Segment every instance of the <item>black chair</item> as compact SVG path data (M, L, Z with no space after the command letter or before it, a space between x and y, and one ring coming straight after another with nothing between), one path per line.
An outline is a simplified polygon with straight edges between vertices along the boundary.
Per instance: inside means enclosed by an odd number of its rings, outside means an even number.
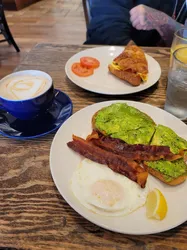
M5 42L7 41L11 46L12 44L18 53L20 50L13 37L11 33L8 25L6 19L4 12L4 10L2 0L0 0L0 34L1 34L6 38L2 40L0 40L0 44L1 42Z
M82 1L84 12L86 24L88 26L89 23L91 18L90 7L93 0L82 0Z

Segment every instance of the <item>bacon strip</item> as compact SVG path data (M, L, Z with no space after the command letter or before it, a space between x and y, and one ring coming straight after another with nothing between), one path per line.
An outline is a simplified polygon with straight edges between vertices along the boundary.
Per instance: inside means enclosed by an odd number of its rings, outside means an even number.
M74 135L73 136L73 141L67 143L68 147L87 158L98 163L107 165L110 168L115 172L119 173L124 175L133 181L136 182L143 188L145 187L146 181L148 176L148 172L141 167L137 162L127 159L124 157L116 154L112 152L109 152L96 146L89 142L81 138Z
M97 132L93 132L92 134L87 137L87 141L90 141L95 145L101 148L114 153L125 157L132 160L143 161L153 161L157 160L164 159L171 161L178 159L182 157L182 155L176 155L171 152L169 147L167 146L144 145L142 144L130 145L119 139L108 137L110 136L100 136Z

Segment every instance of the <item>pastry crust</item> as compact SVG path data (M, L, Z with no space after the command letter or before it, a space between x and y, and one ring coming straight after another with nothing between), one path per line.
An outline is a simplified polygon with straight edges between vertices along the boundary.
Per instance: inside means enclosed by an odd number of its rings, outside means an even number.
M135 73L134 73L127 71L119 70L115 69L111 64L108 67L109 71L114 75L119 78L128 82L134 86L139 86L141 83L141 77Z
M112 63L108 65L108 68L111 73L117 77L129 83L134 86L138 86L140 85L142 80L145 81L147 80L148 70L148 64L144 53L142 49L139 47L135 45L128 45L123 52L114 59Z

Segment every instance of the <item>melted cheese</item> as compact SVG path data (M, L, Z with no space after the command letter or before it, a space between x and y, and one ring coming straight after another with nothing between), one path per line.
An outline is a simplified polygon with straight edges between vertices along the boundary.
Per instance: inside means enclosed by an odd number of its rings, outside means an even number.
M143 82L147 81L148 77L148 75L146 74L141 73L137 73L137 75L138 75L141 77L142 81L145 81Z
M113 64L111 64L113 68L115 68L117 70L122 70L122 69L119 65L114 62L111 63Z
M143 82L147 81L148 77L148 75L146 74L141 73L137 73L137 75L138 75L141 77L142 81L145 81ZM111 63L113 64L111 64L114 69L118 70L122 70L122 69L119 65L114 62Z

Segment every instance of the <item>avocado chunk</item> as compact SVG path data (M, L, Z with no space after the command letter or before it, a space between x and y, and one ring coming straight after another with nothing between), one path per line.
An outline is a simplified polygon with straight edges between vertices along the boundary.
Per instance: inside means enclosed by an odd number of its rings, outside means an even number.
M94 123L96 129L113 138L117 138L122 140L129 144L149 144L152 137L155 131L156 124L154 122L149 116L137 109L124 103L116 103L99 110L95 118L95 125Z
M156 130L151 142L151 146L152 145L169 146L170 147L170 151L175 154L178 154L180 150L182 150L187 149L187 141L184 139L180 137L171 129L167 127L162 125L158 125L156 128Z

